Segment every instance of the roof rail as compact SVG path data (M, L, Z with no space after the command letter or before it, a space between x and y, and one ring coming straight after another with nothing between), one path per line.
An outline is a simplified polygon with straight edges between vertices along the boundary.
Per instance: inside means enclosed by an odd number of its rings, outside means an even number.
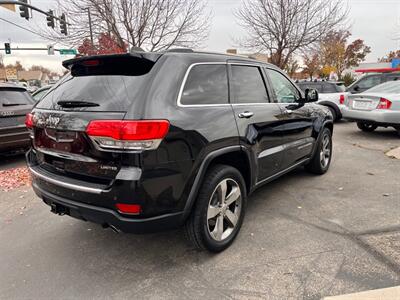
M172 48L174 49L169 49L164 52L168 53L170 52L177 53L193 53L194 51L192 49L188 48Z

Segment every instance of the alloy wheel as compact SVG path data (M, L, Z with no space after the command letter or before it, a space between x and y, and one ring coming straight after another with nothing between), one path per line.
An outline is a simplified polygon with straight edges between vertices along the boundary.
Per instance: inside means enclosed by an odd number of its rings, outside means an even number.
M214 190L210 198L207 211L207 226L210 236L217 241L222 241L226 239L231 235L238 224L242 208L242 202L241 191L239 185L235 180L229 178L221 181Z
M330 138L328 134L325 134L323 137L321 150L320 151L320 159L321 165L324 169L325 168L328 166L331 156L331 145Z

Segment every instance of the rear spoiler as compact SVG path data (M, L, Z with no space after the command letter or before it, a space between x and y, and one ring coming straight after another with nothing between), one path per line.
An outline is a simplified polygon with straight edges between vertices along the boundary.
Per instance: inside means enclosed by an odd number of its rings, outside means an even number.
M62 65L71 71L71 75L75 77L78 76L103 75L116 75L137 76L147 74L162 54L157 53L135 52L136 53L122 54L104 55L86 56L63 61Z
M62 64L65 68L70 69L72 65L88 60L104 60L124 58L140 58L151 61L155 63L162 54L161 53L147 52L141 52L137 51L139 52L135 52L124 54L120 54L102 55L86 56L82 56L75 58L63 61Z

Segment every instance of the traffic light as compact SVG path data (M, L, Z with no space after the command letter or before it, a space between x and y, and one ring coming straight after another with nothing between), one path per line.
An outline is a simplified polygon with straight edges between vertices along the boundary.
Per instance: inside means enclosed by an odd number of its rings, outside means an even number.
M47 22L47 26L52 27L54 30L55 24L54 14L53 10L49 10L48 13L47 17L46 18Z
M4 44L5 48L5 53L7 54L11 54L11 50L10 43L6 43Z
M26 19L27 20L29 20L29 8L27 6L21 5L19 7L20 12L20 16ZM28 0L21 0L19 1L27 4L28 4Z
M61 32L62 34L66 35L68 34L67 31L67 26L66 17L64 13L63 13L60 18L60 26Z

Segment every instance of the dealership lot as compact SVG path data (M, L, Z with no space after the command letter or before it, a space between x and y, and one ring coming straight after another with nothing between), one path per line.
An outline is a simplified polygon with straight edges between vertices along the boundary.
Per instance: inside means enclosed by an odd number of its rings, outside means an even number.
M261 188L251 196L242 230L232 247L217 255L196 251L189 246L179 231L148 235L117 234L110 230L104 230L96 225L53 215L27 186L0 193L0 272L2 276L0 283L0 298L147 298L156 299L169 298L276 299L319 299L326 296L400 285L400 184L399 179L400 161L386 156L384 152L400 146L400 139L393 129L379 129L371 134L359 131L354 123L341 122L335 125L334 140L334 155L330 171L325 176L313 176L300 169ZM23 158L19 157L10 161L10 166L20 165ZM2 163L2 170L8 166Z

